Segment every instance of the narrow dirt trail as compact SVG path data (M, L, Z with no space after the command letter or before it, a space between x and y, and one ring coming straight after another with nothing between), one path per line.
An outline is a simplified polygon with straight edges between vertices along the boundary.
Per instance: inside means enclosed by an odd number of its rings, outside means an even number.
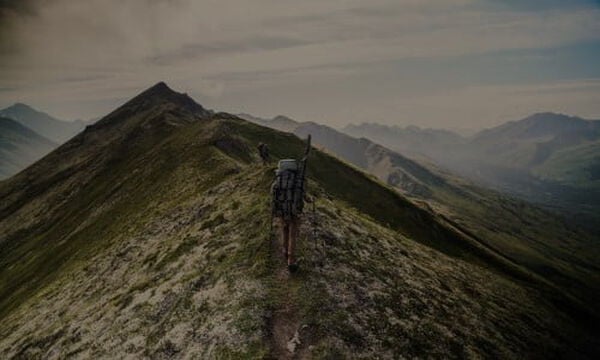
M301 336L301 322L297 300L299 295L297 283L293 284L299 280L294 278L296 275L289 273L286 261L282 251L282 243L279 234L279 227L274 227L274 234L271 245L271 254L276 271L274 278L274 287L278 293L278 300L270 322L270 328L272 352L272 358L277 359L301 359L305 358Z

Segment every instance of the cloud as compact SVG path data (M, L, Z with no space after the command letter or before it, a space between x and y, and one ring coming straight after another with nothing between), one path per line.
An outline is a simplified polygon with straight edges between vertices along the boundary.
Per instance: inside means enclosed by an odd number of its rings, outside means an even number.
M421 126L472 128L492 127L507 121L521 119L535 112L543 112L548 111L576 115L586 118L597 118L600 113L600 107L597 100L600 93L600 79L588 79L576 81L558 81L554 82L512 85L490 85L470 86L455 89L454 91L399 99L394 108L397 114L403 114L393 121L407 124L416 117ZM439 121L444 118L444 122Z
M600 5L600 1L596 0L571 0L567 1L561 0L486 0L485 2L490 6L497 8L514 9L525 11L536 11L552 9L562 9L585 8L596 6Z
M72 96L72 101L108 103L107 99L131 96L135 91L162 79L204 99L243 99L240 93L277 88L284 92L302 87L304 83L342 80L353 76L356 71L403 59L434 59L498 52L514 49L550 48L576 42L600 40L600 8L577 0L577 6L540 6L535 0L524 1L532 6L520 6L510 0L500 7L486 0L371 0L367 2L358 0L255 0L205 1L183 0L28 0L30 1L0 1L0 80L3 88L14 89L0 93L0 102L10 102L9 97L25 97L48 105L59 96ZM373 94L373 102L383 95ZM224 106L237 105L215 101ZM62 111L69 114L66 104Z
M513 48L554 45L565 42L600 37L599 11L580 10L569 12L544 13L537 16L511 12L491 13L470 8L471 1L371 1L367 3L355 1L233 1L228 2L179 0L166 1L146 0L97 0L79 1L55 0L44 2L33 15L14 17L12 38L22 46L13 58L39 69L58 66L82 68L115 67L127 70L147 60L146 66L177 64L186 61L212 62L218 61L223 65L214 71L237 70L241 61L248 63L248 71L254 71L274 56L282 55L275 67L294 59L293 67L312 66L319 62L326 65L332 62L380 60L386 58L413 56L439 56ZM228 67L221 61L227 56Z

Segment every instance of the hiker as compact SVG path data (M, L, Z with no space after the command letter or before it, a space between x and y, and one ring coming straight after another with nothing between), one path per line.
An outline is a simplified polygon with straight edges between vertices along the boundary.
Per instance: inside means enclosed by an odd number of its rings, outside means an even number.
M261 142L257 147L259 154L263 162L263 164L267 164L269 161L269 149L267 145L267 144Z
M283 253L287 260L288 269L291 273L297 271L298 267L295 256L295 249L299 231L300 219L303 209L305 198L305 182L306 162L310 147L310 136L309 134L307 147L303 159L299 161L292 159L279 160L276 176L271 188L272 194L272 213L273 217L278 218L281 226L281 239L283 243Z

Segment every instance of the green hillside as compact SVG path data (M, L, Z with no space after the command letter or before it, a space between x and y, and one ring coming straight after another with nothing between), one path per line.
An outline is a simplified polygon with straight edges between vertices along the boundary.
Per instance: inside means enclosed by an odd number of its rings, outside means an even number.
M556 181L562 184L593 190L600 191L600 141L594 141L585 143L577 146L559 150L551 155L544 163L533 168L534 174L541 178ZM579 165L576 167L572 166L575 162Z
M481 357L504 358L527 357L594 357L598 353L597 336L588 326L596 319L585 307L445 220L443 216L418 205L363 172L324 152L314 150L308 171L310 194L316 198L316 211L305 215L301 230L300 253L301 272L288 276L276 239L269 234L269 186L275 167L262 165L253 150L259 141L268 142L274 159L299 155L305 144L295 136L255 125L228 114L212 114L184 95L175 93L161 83L128 102L20 174L0 184L0 358L146 358L314 358ZM313 238L312 219L316 224L317 238Z

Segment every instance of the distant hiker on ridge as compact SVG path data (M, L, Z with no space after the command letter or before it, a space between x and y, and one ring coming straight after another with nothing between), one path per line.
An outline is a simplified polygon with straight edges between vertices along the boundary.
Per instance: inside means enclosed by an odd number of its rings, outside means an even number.
M261 142L257 147L259 154L263 162L263 164L267 164L269 162L270 158L269 153L269 149L267 145L267 144Z
M288 268L290 272L295 272L298 268L295 256L295 248L299 230L299 218L303 210L305 195L305 178L307 157L310 150L311 136L309 135L307 141L307 146L302 160L298 161L294 159L284 159L279 161L275 179L271 187L272 195L272 216L279 219L281 224L281 239L283 243L283 252L287 259Z

